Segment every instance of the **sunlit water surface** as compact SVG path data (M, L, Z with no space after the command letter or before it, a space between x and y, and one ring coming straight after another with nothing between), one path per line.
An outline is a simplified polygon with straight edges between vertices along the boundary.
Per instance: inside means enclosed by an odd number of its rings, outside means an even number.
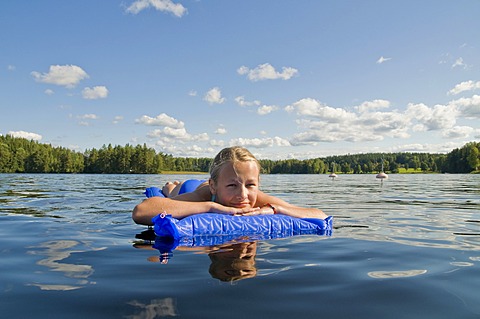
M60 175L0 174L0 313L3 318L152 318L170 317L203 318L480 318L480 175L392 175L382 183L372 175L341 175L333 181L325 175L262 175L262 189L295 204L320 208L334 217L334 230L331 236L310 235L206 248L179 247L167 261L154 248L146 227L134 224L131 219L131 209L142 200L144 187L162 185L169 179L182 180L193 176L171 175Z

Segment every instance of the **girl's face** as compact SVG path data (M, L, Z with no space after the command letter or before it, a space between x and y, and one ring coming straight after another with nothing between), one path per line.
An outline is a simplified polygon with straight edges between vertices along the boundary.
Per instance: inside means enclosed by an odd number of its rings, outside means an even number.
M240 208L251 208L255 205L259 188L259 170L257 164L253 161L247 161L245 162L237 162L234 164L230 162L224 164L220 172L217 182L210 181L210 187L211 191L216 197L216 201L221 204L226 206Z

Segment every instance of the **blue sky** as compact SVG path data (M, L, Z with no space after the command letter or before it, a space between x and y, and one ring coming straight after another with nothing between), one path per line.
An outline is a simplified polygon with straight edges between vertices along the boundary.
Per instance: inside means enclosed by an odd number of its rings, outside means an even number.
M259 157L273 159L295 158L299 159L370 152L448 152L470 141L480 141L480 1L353 1L318 1L296 0L268 1L182 0L20 1L9 0L0 2L0 134L9 134L82 151L104 145L146 144L158 151L178 156L213 157L222 147L242 144Z

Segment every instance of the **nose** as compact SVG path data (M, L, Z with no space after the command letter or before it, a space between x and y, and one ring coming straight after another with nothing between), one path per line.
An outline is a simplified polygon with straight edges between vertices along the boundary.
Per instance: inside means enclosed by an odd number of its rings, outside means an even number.
M248 191L247 187L244 186L246 185L241 185L238 190L239 190L238 195L236 195L240 198L238 199L242 199L242 200L247 198L248 196Z

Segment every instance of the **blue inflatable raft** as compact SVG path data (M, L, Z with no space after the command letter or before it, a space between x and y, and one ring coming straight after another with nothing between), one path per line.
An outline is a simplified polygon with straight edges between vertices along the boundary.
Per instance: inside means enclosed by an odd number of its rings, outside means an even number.
M166 244L171 249L179 245L184 246L204 246L221 244L235 240L254 240L269 239L311 234L322 235L331 235L334 219L330 216L325 219L305 218L296 218L282 214L245 216L234 216L212 213L202 213L193 215L180 219L174 218L170 215L160 214L151 219L154 225L154 231L157 237L156 244L161 246ZM159 196L164 197L159 188L151 187L146 189L145 193L146 197ZM192 191L203 181L193 179L194 183L188 183L180 193Z

